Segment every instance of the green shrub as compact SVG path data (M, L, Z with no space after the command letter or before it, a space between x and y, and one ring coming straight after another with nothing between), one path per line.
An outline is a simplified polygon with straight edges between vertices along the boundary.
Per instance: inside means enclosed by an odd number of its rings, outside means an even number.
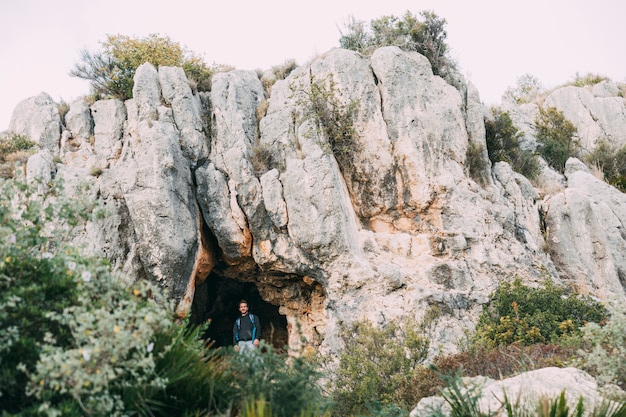
M317 380L321 377L316 360L305 356L290 357L286 354L279 354L274 351L273 347L262 342L259 348L243 354L236 353L230 349L227 356L230 370L233 374L238 394L238 400L239 408L244 408L248 405L260 402L270 415L281 417L296 416L309 413L324 414L328 409L330 405L323 395Z
M36 196L32 188L23 183L10 180L0 180L0 377L0 401L7 411L14 412L35 404L35 399L26 395L26 386L30 375L35 371L42 345L49 334L55 334L59 344L67 344L71 338L71 332L68 326L53 319L51 315L62 313L64 309L78 302L79 295L73 274L67 273L67 264L72 261L72 255L63 253L53 257L49 252L62 243L51 220L62 218L70 234L79 220L87 217L89 213L84 205L63 200L58 200L45 204L40 197ZM58 187L51 187L51 193L58 192Z
M603 384L610 383L618 384L621 388L626 388L626 309L621 301L612 304L610 319L602 326L597 323L589 323L582 328L583 336L587 347L579 352L582 359L579 365L595 374L599 382Z
M563 113L554 107L544 109L540 107L539 112L534 124L537 140L539 144L538 151L550 166L559 172L564 173L565 164L568 158L577 156L579 145L577 138L577 128L569 121L564 117Z
M346 104L342 104L339 99L339 93L331 76L328 80L316 80L311 76L308 90L303 91L304 97L300 99L298 103L304 110L304 117L313 121L318 129L322 132L328 143L330 150L335 157L340 167L345 170L352 166L355 153L359 150L358 138L354 123L359 104L359 100L353 100Z
M145 281L130 283L128 278L114 273L108 262L83 256L66 244L75 231L74 227L84 227L84 221L103 213L95 204L66 196L58 183L52 183L46 196L36 194L33 187L16 181L0 181L0 387L2 410L11 414L30 415L82 415L105 416L137 413L141 415L164 416L226 411L231 405L236 393L230 373L226 372L225 362L205 346L200 336L204 329L186 328L175 323L173 304L158 287Z
M418 17L407 11L401 19L391 15L372 20L368 23L350 17L345 25L345 33L342 31L339 43L342 48L358 51L369 56L376 48L390 45L397 46L406 51L415 51L425 56L430 61L434 75L447 76L457 65L449 55L449 48L446 42L447 34L445 30L446 20L439 17L432 11L421 11Z
M510 164L513 170L523 175L529 179L536 179L539 173L539 163L535 154L528 150L521 150L519 142L523 134L515 127L508 112L503 112L496 108L492 109L493 119L485 119L486 137L486 141L489 158L493 163L501 161L504 161Z
M501 284L497 290L491 295L489 304L484 308L479 319L473 341L476 346L496 347L516 343L527 345L536 343L557 342L568 336L581 334L579 328L589 322L599 323L606 319L607 312L603 305L585 296L573 295L566 295L565 290L557 287L550 281L546 281L544 287L534 288L524 285L517 277L512 284L507 282Z
M60 273L63 269L62 262L57 259L25 257L20 251L4 249L0 263L0 387L2 408L9 412L16 412L33 404L36 401L25 392L29 374L34 372L40 353L40 347L44 340L46 334L54 334L60 344L67 344L70 337L70 330L67 326L57 322L49 317L50 313L61 313L64 308L76 302L78 296L73 277Z
M414 370L426 357L429 345L429 341L421 335L421 328L411 321L400 324L393 322L382 328L374 328L368 321L348 326L343 326L340 335L344 343L344 349L340 356L338 366L333 375L333 390L332 395L335 402L335 411L340 415L360 415L365 412L379 411L393 405L406 409L413 407L419 398Z
M626 146L617 149L607 141L601 140L593 151L585 157L585 161L592 167L597 167L602 171L605 181L611 185L619 189L623 192L626 192Z
M81 63L77 64L69 75L90 81L91 94L99 98L112 97L124 100L132 98L133 80L136 69L145 62L151 62L155 67L164 66L175 66L183 68L191 83L200 91L208 91L210 87L210 80L213 74L220 70L221 66L215 65L211 67L207 66L201 57L185 49L177 42L172 41L168 36L161 36L157 34L151 34L143 38L132 37L119 35L108 35L106 40L101 42L102 50L94 53L85 50L81 51Z
M36 143L29 140L25 135L9 132L2 132L0 135L0 178L8 179L13 178L16 162L25 163L32 154Z

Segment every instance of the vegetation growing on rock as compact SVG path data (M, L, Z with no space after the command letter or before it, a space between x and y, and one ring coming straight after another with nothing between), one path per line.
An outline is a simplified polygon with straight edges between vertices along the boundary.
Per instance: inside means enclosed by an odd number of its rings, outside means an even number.
M208 66L200 56L186 49L178 43L165 36L154 34L141 38L118 34L107 36L106 40L101 42L102 51L92 52L84 49L81 53L81 63L76 64L70 75L76 77L89 80L92 94L98 98L117 98L123 100L132 98L133 80L136 69L145 62L149 62L156 67L163 66L175 66L183 68L187 76L198 91L209 91L211 75L222 67L217 65Z
M425 56L430 61L434 74L444 77L456 68L456 64L449 55L449 47L446 42L447 34L445 30L446 20L441 18L431 11L423 11L417 16L408 11L401 17L391 15L372 20L368 23L350 17L345 25L345 32L342 32L339 42L341 47L357 51L369 56L376 48L384 46L397 46L406 51L415 51Z
M530 150L520 148L520 141L522 134L514 125L508 112L504 112L497 108L492 108L493 119L485 119L486 139L487 149L489 157L492 163L504 161L510 164L513 170L523 175L529 179L536 179L539 174L539 164L536 155Z

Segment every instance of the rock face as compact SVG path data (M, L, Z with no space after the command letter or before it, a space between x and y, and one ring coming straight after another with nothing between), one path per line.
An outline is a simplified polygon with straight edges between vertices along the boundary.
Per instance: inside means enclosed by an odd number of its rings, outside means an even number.
M18 105L10 127L27 134L62 161L51 168L77 191L81 181L91 185L86 197L99 198L109 210L109 217L88 227L75 241L94 253L104 255L132 277L154 279L170 290L181 316L191 314L198 321L212 318L213 338L226 344L239 298L251 298L251 309L264 320L264 338L298 347L303 335L308 345L331 350L339 348L337 334L340 323L368 319L378 326L400 317L421 319L433 306L442 312L430 336L436 349L453 350L500 281L519 277L527 283L541 282L546 276L601 296L622 292L626 268L624 195L571 165L564 178L555 174L558 185L552 193L539 192L529 181L502 162L489 169L487 185L481 186L468 177L466 154L470 142L485 147L484 113L477 90L471 85L455 88L433 74L426 57L386 46L368 58L343 49L332 50L274 84L269 97L255 71L233 71L214 75L211 93L193 94L182 69L144 65L137 70L131 101L103 100L90 105L73 102L62 126L51 99L43 94ZM319 111L340 115L349 108L354 110L351 128L355 133L349 159L334 157L329 130ZM589 99L599 107L594 120L604 120L600 113L614 116L620 104L607 85ZM32 175L46 175L42 155L32 160ZM626 132L626 121L602 125L603 132ZM315 94L324 94L325 107L314 107Z

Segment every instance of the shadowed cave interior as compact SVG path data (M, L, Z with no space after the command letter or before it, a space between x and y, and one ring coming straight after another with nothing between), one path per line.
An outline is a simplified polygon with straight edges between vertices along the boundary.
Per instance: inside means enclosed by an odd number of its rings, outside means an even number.
M228 346L232 345L234 322L239 315L238 306L241 299L247 300L249 307L249 311L260 319L262 331L261 338L278 350L282 350L288 342L287 319L279 313L279 307L266 302L261 297L254 282L241 282L214 272L212 272L203 283L196 286L190 321L193 324L199 324L210 320L209 329L204 333L204 338L211 341L214 347Z

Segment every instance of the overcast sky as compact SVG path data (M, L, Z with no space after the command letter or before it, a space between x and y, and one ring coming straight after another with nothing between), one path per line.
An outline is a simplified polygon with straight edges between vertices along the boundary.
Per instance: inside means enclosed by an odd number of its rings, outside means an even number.
M97 50L107 34L121 34L142 37L152 33L165 35L203 56L208 63L230 64L240 69L266 69L292 58L302 65L316 55L338 46L339 30L349 15L366 21L386 15L401 16L408 10L417 15L422 10L431 10L447 21L448 43L463 75L478 88L483 102L488 105L498 104L507 87L515 85L517 78L525 74L533 74L548 88L573 80L576 74L598 73L619 82L626 82L626 0L377 0L317 0L308 2L288 0L176 0L30 0L0 1L0 131L7 129L13 109L22 100L45 91L56 101L70 102L89 92L88 82L67 75L79 59L81 49Z

